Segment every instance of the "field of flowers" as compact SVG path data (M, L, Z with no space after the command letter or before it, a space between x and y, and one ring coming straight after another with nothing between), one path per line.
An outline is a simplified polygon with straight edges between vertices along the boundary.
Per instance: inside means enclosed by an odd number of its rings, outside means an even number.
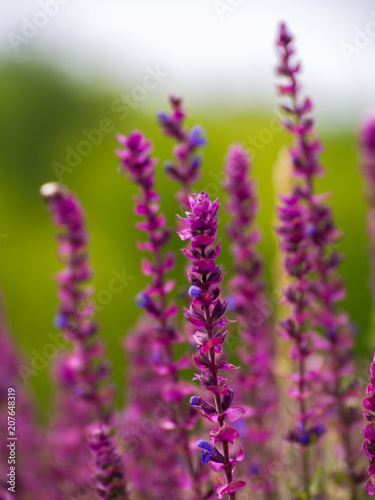
M5 116L17 100L15 116L9 118L0 143L0 157L5 171L1 234L3 303L0 328L1 430L0 499L166 499L360 499L375 494L375 365L370 365L373 357L372 304L375 290L375 118L368 117L351 131L323 131L323 142L316 131L313 103L307 95L293 37L283 23L277 35L278 66L274 80L279 109L247 116L188 116L185 101L174 95L154 119L137 111L123 118L113 96L102 93L94 110L91 96L57 76L45 75L43 111L30 107L30 99L16 88L21 73L30 83L29 93L39 90L26 68L4 68L4 89L0 97ZM81 109L80 137L63 123L76 109ZM56 245L39 194L39 189L55 227ZM56 117L52 111L58 98L63 99Z

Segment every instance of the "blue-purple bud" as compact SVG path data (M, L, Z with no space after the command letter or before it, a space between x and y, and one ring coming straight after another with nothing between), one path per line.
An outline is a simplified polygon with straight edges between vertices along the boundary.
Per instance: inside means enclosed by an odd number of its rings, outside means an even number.
M198 441L197 442L197 446L200 450L202 463L208 463L214 455L215 451L211 444L208 441L204 440L200 440Z
M135 300L136 305L141 308L147 308L151 306L152 304L150 297L144 292L142 291L136 295Z
M202 291L198 286L192 285L189 289L189 295L195 298L199 298L201 296L202 292Z
M157 111L157 116L158 120L161 125L166 125L169 123L169 119L168 114L164 111L159 111L158 113Z
M199 125L195 125L197 126L192 127L189 137L189 145L195 148L198 147L202 147L207 145L207 139L202 135L205 133L203 128Z
M199 398L198 396L194 396L190 398L190 405L193 406L200 406L199 403Z
M227 301L227 310L228 312L232 312L236 310L237 308L237 301L235 296L234 295L230 295L226 297Z
M306 229L306 231L307 235L311 237L315 237L316 236L318 232L316 226L312 224L307 224Z
M56 328L60 329L64 329L68 327L69 325L69 317L62 313L58 313L54 318L53 323Z

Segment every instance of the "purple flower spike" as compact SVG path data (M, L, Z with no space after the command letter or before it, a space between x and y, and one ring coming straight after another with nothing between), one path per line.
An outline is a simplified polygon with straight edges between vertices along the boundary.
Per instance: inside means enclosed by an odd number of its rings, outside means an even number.
M199 398L193 398L192 405L197 407L202 415L211 421L219 423L219 427L211 431L210 439L213 444L221 442L222 454L218 451L213 455L214 448L206 441L201 440L198 445L202 451L202 460L210 462L217 473L224 471L224 477L218 477L215 490L220 499L226 493L231 500L236 499L236 491L245 486L244 482L235 479L235 463L239 461L238 457L232 460L229 453L230 446L239 436L236 430L226 424L227 419L232 422L239 419L246 411L240 407L229 408L233 398L233 391L229 389L227 379L218 375L219 370L236 370L235 366L226 363L224 359L218 359L217 354L221 352L221 347L227 335L226 325L230 322L225 315L227 304L219 299L220 290L219 285L223 278L222 268L215 261L220 253L220 244L215 244L215 237L217 232L219 204L218 200L211 202L209 195L203 191L198 195L189 196L191 210L186 212L186 219L181 219L184 226L179 234L182 240L190 239L190 249L183 249L184 254L192 261L189 279L195 292L189 309L185 311L185 317L197 330L194 336L197 346L194 361L201 373L195 377L210 394L214 404ZM242 447L238 455L243 455Z
M56 183L50 183L42 186L41 193L46 201L54 222L63 231L56 236L59 244L59 256L65 265L64 269L57 274L58 294L60 299L59 310L54 320L55 326L61 329L69 342L73 342L75 357L79 362L80 368L76 370L75 381L76 388L83 398L91 402L98 411L98 418L107 422L109 415L108 396L102 389L103 380L107 373L104 360L99 360L97 354L102 350L97 339L93 340L93 337L97 331L97 325L93 319L94 307L91 301L92 290L84 285L92 274L87 254L87 248L89 237L85 225L83 209L76 197L63 186ZM94 369L94 364L99 363L98 369ZM97 342L97 347L93 349L93 342Z
M94 460L94 470L96 479L97 491L99 497L104 500L124 500L129 498L124 487L124 479L123 474L124 466L120 455L115 445L112 433L109 427L104 424L93 424L88 431L88 437Z
M375 117L369 117L363 123L360 134L361 160L361 169L364 179L364 183L365 191L369 208L367 216L367 228L370 239L371 274L371 289L374 299L375 297Z
M165 136L173 138L177 143L173 151L174 161L165 163L165 169L168 176L174 181L180 183L181 187L181 191L176 195L179 202L185 209L189 209L189 200L188 196L191 190L191 186L200 178L200 171L201 159L197 152L200 147L206 146L207 142L203 128L198 125L194 126L190 131L185 128L184 123L186 115L180 98L171 97L170 100L172 111L169 115L165 112L158 112L158 120L163 132Z
M332 425L339 425L349 487L354 498L363 476L357 461L359 413L358 387L354 380L353 350L354 336L349 317L338 308L338 303L345 297L345 287L338 273L338 266L342 259L335 248L340 236L333 219L331 207L325 203L327 194L316 195L314 191L314 179L324 173L319 157L322 147L314 132L314 122L311 116L312 103L309 98L301 97L301 86L298 80L300 64L293 62L294 49L293 38L282 24L277 44L280 55L278 74L284 79L279 89L281 95L288 98L289 102L281 107L288 117L283 124L295 140L290 152L296 179L292 195L282 197L282 204L279 208L280 225L278 231L285 256L284 264L286 272L293 281L285 292L285 298L292 308L292 315L282 323L282 335L293 342L291 354L298 371L292 378L295 383L289 393L296 401L298 408L296 428L289 432L288 437L291 442L299 443L304 450L317 440L324 432L324 426L319 420L325 414L332 417ZM326 365L318 374L310 368L314 348L325 357ZM305 452L303 491L309 495L310 477L310 465ZM321 390L316 389L319 381Z
M371 272L371 291L374 299L375 297L375 117L370 117L365 120L362 126L360 138L361 153L361 168L364 178L365 190L369 207L367 218L368 233L370 240ZM363 401L364 410L363 414L367 422L366 426L363 430L363 434L365 439L364 450L369 460L368 479L366 490L367 494L371 496L375 496L375 354L370 369L370 377L366 392L366 397Z
M108 364L105 358L105 348L96 336L97 325L94 319L95 308L91 298L94 291L85 285L92 273L87 253L89 237L86 227L83 209L77 198L62 185L55 183L49 183L42 186L41 193L51 213L53 221L61 230L57 237L59 245L59 255L65 267L57 276L59 300L60 298L59 310L55 318L55 323L57 327L61 328L67 341L72 343L73 347L70 355L63 358L60 370L60 380L70 386L71 393L81 398L89 407L94 416L90 420L96 419L96 426L108 428L112 415L113 391L107 380L109 371ZM127 499L124 466L120 472L116 472L116 487L123 493L121 497L101 496L106 499L110 498ZM101 463L101 456L103 449L98 449L98 454L95 459L97 465ZM86 420L87 410L81 420Z
M186 396L190 396L194 391L194 386L180 379L179 368L186 368L186 358L175 360L174 347L182 340L174 325L173 318L177 313L176 305L168 301L168 295L174 288L174 280L168 280L168 272L174 268L174 255L168 252L164 255L164 248L169 240L171 232L166 226L166 219L159 209L159 197L155 189L155 168L156 160L151 157L151 143L145 139L140 132L134 131L126 137L119 135L119 141L125 148L117 153L121 161L121 171L139 187L140 195L136 197L135 213L143 217L143 222L137 224L138 228L147 234L146 241L139 243L140 250L151 252L153 260L142 259L142 273L150 278L150 282L144 291L137 295L136 302L155 323L150 338L150 359L154 360L155 371L160 375L167 378L161 395L168 411L167 419L161 424L175 432L175 449L183 448L186 464L186 472L190 481L190 489L198 500L205 498L201 490L201 479L198 468L194 465L194 456L191 449L189 431L194 428L196 417L190 410L186 411L183 402ZM178 135L177 123L181 118L175 116L176 123L168 129L171 135ZM167 123L165 115L160 115L160 123ZM175 104L178 108L179 104L176 100Z
M274 342L272 336L272 327L267 309L267 302L263 274L263 264L257 250L257 245L260 239L259 231L254 227L255 219L258 210L254 184L249 179L251 167L250 159L246 151L240 145L232 145L228 153L225 168L226 179L225 188L229 196L227 208L232 220L227 230L228 238L231 243L231 250L235 275L230 281L230 309L239 324L242 341L237 351L242 364L242 370L237 372L234 382L237 395L241 402L252 408L252 418L246 420L242 437L247 455L251 457L252 462L257 464L259 471L256 481L260 476L265 483L265 489L270 493L275 490L275 483L267 472L268 463L271 459L269 442L273 438L276 421L278 396L275 379L271 368L274 364Z

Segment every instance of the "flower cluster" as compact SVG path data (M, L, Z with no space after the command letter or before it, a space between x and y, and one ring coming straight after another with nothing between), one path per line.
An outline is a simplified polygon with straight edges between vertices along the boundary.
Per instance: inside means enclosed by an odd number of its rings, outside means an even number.
M9 437L0 444L0 500L13 499L9 469L10 440L17 439L17 497L27 500L90 499L116 500L169 498L175 500L249 499L249 493L257 500L285 498L285 486L290 487L292 498L311 500L341 498L341 492L352 500L361 498L360 488L367 478L366 494L375 497L375 354L370 369L370 380L364 400L364 454L360 446L361 406L359 395L362 387L354 375L354 330L349 315L340 308L347 289L338 271L342 256L336 249L341 236L335 224L327 194L316 194L315 179L324 173L320 160L321 144L315 133L311 99L302 96L299 78L300 65L294 61L294 42L284 23L278 34L280 93L283 98L284 126L292 137L290 180L277 210L279 218L277 230L285 271L284 301L289 309L278 331L288 342L291 361L278 358L283 344L275 346L273 308L267 294L263 262L257 248L262 236L255 226L258 207L250 157L241 145L232 145L226 158L224 187L228 196L227 246L233 258L233 275L228 284L222 282L225 274L218 262L221 252L221 241L217 239L219 206L205 191L190 195L192 184L199 179L201 163L199 149L207 143L201 127L186 128L182 99L171 97L171 113L159 112L158 119L164 135L174 138L173 161L166 164L166 174L179 184L177 198L186 215L178 218L175 230L184 243L182 251L188 262L188 285L178 289L170 276L176 265L171 230L160 208L160 196L156 186L156 161L152 154L152 143L137 130L119 138L120 172L140 190L135 199L135 214L141 218L136 225L146 238L137 245L142 254L141 270L148 283L135 299L141 310L140 318L123 342L127 356L125 406L116 410L104 344L99 337L92 289L88 283L93 273L88 256L89 237L83 208L76 196L58 183L47 183L40 188L57 229L58 253L64 267L57 275L59 306L53 322L60 331L53 363L53 411L44 430L36 422L33 399L25 387L38 369L25 363L12 343L0 309L0 431ZM375 299L375 119L366 120L361 132L362 166L370 208L368 216L373 272L371 287ZM291 458L292 445L298 455L284 484L283 458ZM288 391L275 380L287 364ZM277 435L284 431L284 419L289 418L285 451ZM190 306L184 309L185 324L176 302L186 296ZM228 324L237 320L239 335L229 335ZM284 391L293 405L292 411L284 407ZM368 457L368 475L361 465ZM200 386L190 382L194 362L194 379Z
M93 406L97 411L98 417L104 421L108 420L108 405L112 395L107 388L102 389L102 383L108 374L108 367L103 358L103 346L95 336L97 329L97 323L93 320L94 310L93 304L90 299L93 292L92 288L83 286L90 278L92 273L89 264L87 253L88 235L85 225L83 210L77 199L61 185L56 183L49 183L42 186L41 193L46 202L51 213L54 224L63 230L56 236L59 246L58 253L65 266L56 276L58 286L59 308L54 320L55 327L62 330L67 340L72 342L74 350L66 360L67 365L66 371L74 380L74 389L76 393L86 400L91 402Z
M271 450L266 448L274 433L277 412L278 396L272 368L274 349L270 319L269 303L266 296L263 275L263 263L257 251L257 245L260 239L260 233L253 227L257 211L257 203L254 186L249 177L251 163L247 153L240 145L233 145L228 152L225 168L226 180L225 187L229 197L227 206L231 219L227 232L231 245L235 275L229 282L231 294L231 311L239 323L241 342L238 349L238 355L242 362L242 369L238 371L234 383L236 388L237 396L241 395L241 400L251 408L250 422L245 425L245 431L242 440L250 458L254 481L261 485L262 490L268 493L275 491L275 484L270 479L267 469Z
M186 461L186 469L190 477L189 486L197 499L202 498L200 479L191 449L189 433L194 426L196 418L192 415L190 409L186 412L182 401L194 391L192 385L182 380L179 374L180 369L189 367L191 361L185 356L176 361L173 351L174 344L180 343L182 339L172 321L177 312L177 307L173 302L168 304L168 295L173 289L175 285L174 280L167 280L167 273L174 268L174 255L170 253L162 254L163 248L170 238L171 231L166 227L166 217L160 213L158 202L159 198L154 188L155 182L155 160L150 156L151 150L151 143L144 138L140 132L134 131L126 137L119 135L119 140L124 149L117 151L121 161L121 170L133 182L138 185L141 194L136 198L136 214L144 216L145 221L137 224L138 228L146 232L148 241L139 243L139 249L152 252L153 262L145 258L142 261L142 273L150 278L150 285L136 297L137 305L145 309L147 313L155 322L154 335L150 345L150 355L154 361L156 372L160 375L168 374L169 378L163 389L162 398L168 405L176 405L176 409L171 408L167 419L161 425L175 431L176 447L182 446Z
M370 253L372 266L371 285L371 290L374 298L375 296L375 118L371 117L366 119L362 126L362 129L360 135L360 145L362 154L361 163L361 169L365 180L364 184L369 208L367 216L367 225L370 238Z
M175 97L171 97L170 102L173 111L168 115L165 111L158 112L158 121L165 135L174 139L177 143L173 150L174 161L169 161L165 163L165 169L169 177L173 180L181 184L181 190L177 195L177 200L185 209L189 209L189 195L192 184L198 180L200 176L200 169L202 161L201 156L197 154L198 149L206 145L207 143L202 127L198 125L194 126L190 131L184 126L186 115L181 98Z
M368 231L370 238L370 252L372 264L371 289L373 297L375 299L375 118L368 118L364 123L362 127L360 138L362 154L362 171L365 179L366 193L369 206L369 210L367 216ZM375 354L370 369L370 380L366 392L366 396L363 402L364 414L367 424L363 430L363 434L365 439L364 450L369 460L370 465L368 471L369 477L366 488L367 495L375 496Z
M296 425L286 436L289 441L299 444L303 451L302 492L310 498L311 467L306 449L324 433L325 427L319 420L319 408L312 400L318 376L307 364L313 353L311 344L312 324L310 311L311 299L310 295L311 281L310 274L314 267L313 257L311 252L310 235L315 229L309 223L309 209L308 204L312 195L312 185L314 177L323 172L317 157L322 147L317 140L310 137L313 127L313 122L309 115L312 105L309 99L305 98L300 102L298 75L300 65L291 61L294 53L292 36L288 32L286 26L282 23L277 43L280 54L280 63L277 69L278 73L286 81L279 85L280 95L289 97L291 104L281 106L290 116L283 125L295 136L295 143L290 153L293 165L293 172L296 177L301 179L301 185L295 183L292 194L282 197L282 205L278 208L280 224L277 230L280 237L281 248L285 255L284 263L285 271L292 279L285 293L285 298L291 306L291 315L282 324L281 335L292 341L291 356L296 365L296 373L292 378L293 384L288 394L296 401L298 410L295 415Z
M363 434L365 439L364 450L369 460L370 465L368 470L369 478L366 487L366 491L368 495L375 496L375 354L370 369L370 382L366 390L367 397L363 400L364 416L367 421L367 423L363 431Z
M171 381L167 373L155 375L154 361L150 355L150 338L152 339L155 326L149 319L143 319L126 335L124 346L127 357L127 383L128 387L125 410L119 417L119 425L126 459L128 476L131 483L134 497L155 500L162 498L178 498L186 476L183 462L169 430L157 424L170 416L170 409L165 403L162 396L164 387ZM160 474L161 470L171 471L167 481Z
M212 203L209 196L203 191L198 195L190 196L190 211L186 213L186 219L182 219L185 228L178 234L183 241L190 240L191 248L182 251L192 262L189 280L191 285L189 291L192 301L190 308L185 310L185 317L197 330L194 336L197 347L194 362L201 373L196 375L202 386L212 394L214 404L198 396L191 397L191 405L198 409L202 415L212 422L218 423L219 427L212 430L210 434L210 443L201 439L197 444L201 451L203 463L210 461L213 468L217 473L224 471L224 477L217 477L215 491L220 499L227 493L230 499L236 499L236 491L244 487L246 483L235 478L235 464L243 460L244 456L242 447L234 459L230 457L230 444L234 445L234 440L240 437L236 429L227 425L225 421L235 422L243 416L246 410L238 406L230 407L235 393L229 388L227 379L218 375L219 370L237 370L235 366L226 362L223 358L219 359L217 355L221 353L227 334L227 325L229 321L225 315L228 302L220 300L220 284L223 278L222 268L214 262L220 253L220 242L215 245L219 204L217 200ZM217 447L217 443L221 443L221 452Z
M290 152L295 176L301 180L300 184L296 184L292 195L284 198L284 206L280 210L282 225L279 229L282 241L282 247L289 256L285 261L287 272L297 280L297 284L292 284L286 292L286 298L294 307L294 317L283 323L285 333L291 338L297 340L295 356L299 361L299 372L296 379L297 389L295 393L300 399L300 415L306 414L305 400L310 397L308 385L318 378L315 371L305 372L306 360L312 353L309 337L313 339L315 349L326 356L326 368L320 371L319 381L322 387L322 397L315 397L315 409L308 412L309 418L316 416L318 411L325 411L335 422L339 421L340 433L350 487L354 499L356 489L363 479L362 471L357 467L359 452L358 441L355 437L360 420L358 406L353 405L353 401L358 400L358 389L354 379L354 368L352 360L354 341L354 335L348 315L339 310L337 304L345 297L345 286L338 273L338 266L342 259L335 247L341 236L335 226L331 208L325 203L327 194L316 195L314 191L314 178L324 173L319 157L322 147L314 132L314 123L311 116L312 104L310 99L300 97L300 86L297 78L300 66L292 62L293 48L293 38L282 24L278 41L281 57L278 73L288 81L278 87L281 95L289 97L290 104L281 107L289 116L284 125L294 138L295 142ZM300 429L289 436L293 439L310 441L310 435L306 430L304 418L298 422ZM323 432L323 426L319 424L313 427L316 436Z
M110 385L104 381L108 378L109 367L104 357L105 352L103 344L96 338L97 325L93 319L94 309L91 299L93 291L84 285L91 276L91 272L87 252L88 239L83 210L77 198L62 185L55 183L50 183L42 186L41 193L47 204L52 216L53 222L62 230L57 236L59 247L59 256L65 265L64 269L57 274L57 281L59 286L58 293L60 301L58 313L55 318L55 326L63 331L66 340L72 342L73 350L61 359L60 374L60 380L71 388L74 394L89 404L94 414L95 426L108 426L111 420L113 391ZM124 466L120 468L110 468L106 478L107 491L121 487L124 494L122 498L127 498ZM102 464L99 454L95 459L97 464ZM101 453L100 448L92 449L96 452ZM98 474L99 488L102 480ZM101 498L120 498L116 497L104 496Z
M94 464L94 471L96 479L96 485L98 496L104 500L124 500L128 498L124 483L124 479L123 475L124 465L114 442L113 432L105 423L96 423L88 428L88 437L90 448L93 452Z

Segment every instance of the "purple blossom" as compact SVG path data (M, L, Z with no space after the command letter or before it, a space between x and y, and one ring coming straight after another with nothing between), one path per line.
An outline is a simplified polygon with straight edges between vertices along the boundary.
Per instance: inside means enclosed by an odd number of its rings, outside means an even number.
M203 128L199 125L194 126L190 131L185 127L184 123L186 115L183 108L182 99L177 97L170 97L170 104L173 111L169 114L162 112L158 112L158 120L163 132L165 136L173 138L177 143L173 150L174 162L168 161L165 165L165 169L169 177L174 181L180 183L181 189L177 196L178 201L185 209L189 209L189 201L188 196L191 190L192 184L198 180L200 176L201 157L197 154L198 148L206 146L207 142Z
M225 315L227 303L220 300L220 284L223 278L222 268L214 261L220 255L220 243L214 244L217 231L219 203L217 199L212 203L209 196L203 191L198 195L189 196L190 210L186 212L186 219L181 219L184 227L178 234L182 240L190 239L190 249L184 249L183 253L192 261L189 277L190 284L200 290L199 294L194 294L190 308L185 310L185 317L197 330L194 336L198 348L194 357L195 364L200 371L195 377L211 395L214 405L200 397L193 400L193 405L198 408L201 414L212 422L217 422L220 426L211 431L210 440L212 444L221 443L222 450L220 462L213 462L212 448L207 447L207 441L199 441L201 449L203 449L202 459L210 461L216 473L224 472L224 477L217 477L215 491L220 499L227 493L230 499L236 499L236 491L244 487L246 482L235 479L235 464L243 459L242 447L236 458L230 458L230 446L239 436L237 431L226 424L226 419L235 423L246 411L240 407L230 408L234 392L229 388L227 379L218 375L219 370L237 370L235 366L227 363L223 358L219 359L216 355L220 353L227 334L226 327L229 321Z
M184 458L179 452L177 438L167 425L170 421L170 410L163 400L163 388L171 381L168 373L155 375L155 359L149 359L150 339L154 336L155 325L147 319L140 322L125 336L124 345L127 357L126 381L127 385L127 404L125 409L118 417L118 426L125 455L129 480L132 485L132 491L135 498L146 498L150 500L156 500L169 497L178 498L181 491L181 484L186 476ZM148 432L143 428L146 423ZM155 350L155 358L158 354Z
M52 216L53 221L61 230L57 237L59 245L59 255L66 268L57 274L58 293L60 301L55 323L61 327L67 341L72 342L73 348L69 356L63 358L61 367L62 381L70 383L73 394L81 398L90 405L94 413L93 418L98 421L94 424L99 428L109 425L112 414L113 389L106 381L109 371L108 364L105 359L105 348L95 335L97 331L97 325L93 318L95 310L91 299L93 291L89 288L85 284L92 274L87 254L87 248L89 239L85 224L83 209L77 198L73 195L62 185L55 183L50 183L42 186L41 193L47 204ZM108 489L112 488L111 480L115 482L114 488L121 488L126 491L125 472L123 467L120 474L108 477ZM95 459L100 463L100 456ZM123 498L128 498L125 492Z
M374 299L375 295L375 119L371 116L363 123L360 137L361 151L361 165L369 208L367 218L368 233L370 238L371 274L371 291ZM364 450L369 460L368 479L366 489L368 495L375 496L375 355L370 368L370 374L369 383L366 390L366 396L363 402L364 414L367 424L363 430L363 434L365 439Z
M53 470L46 455L48 448L47 433L38 425L35 410L36 402L28 390L30 381L29 377L36 374L27 361L18 350L14 342L14 336L7 324L1 296L0 301L0 434L2 438L0 444L0 498L7 500L12 500L17 497L26 500L33 500L37 498L42 500L57 499L59 493L56 487ZM6 481L12 479L6 474L10 474L10 465L16 465L16 494L7 490L10 486ZM9 463L11 439L5 439L12 436L14 425L17 439L15 447L16 464Z
M318 414L323 412L334 417L333 423L340 422L342 443L352 496L362 480L362 473L355 460L358 450L358 443L355 437L359 420L359 414L353 403L358 397L357 387L353 379L354 371L352 360L354 337L348 316L338 309L337 304L345 295L345 288L337 269L342 259L335 247L341 235L335 226L331 209L325 202L327 194L316 195L314 191L314 179L324 173L319 157L322 147L314 132L314 123L311 116L312 104L310 98L301 98L298 77L300 65L293 62L293 38L288 32L286 26L282 24L278 42L281 60L277 73L287 81L279 86L280 94L289 98L289 104L281 106L289 117L284 124L295 140L291 152L295 177L300 179L300 183L296 182L292 194L282 198L283 204L279 209L281 224L278 230L281 241L281 247L285 253L285 269L294 280L285 293L287 301L292 305L292 316L282 323L282 333L294 342L292 356L298 367L294 387L289 393L300 403L296 429L289 432L289 440L300 443L304 447L308 446L323 434L323 423L310 423L322 417ZM314 348L326 356L326 367L318 374L309 368L308 362ZM304 487L306 492L309 484L309 465L305 464L305 474ZM316 388L319 380L323 393L319 396ZM313 327L318 333L311 333Z
M371 496L375 496L375 355L370 368L370 381L366 391L367 397L363 400L364 416L367 421L365 428L363 429L363 433L365 440L364 446L363 448L368 458L370 465L368 471L369 476L366 487L367 494Z
M259 231L253 228L257 211L257 204L254 185L249 179L251 164L247 153L240 145L232 145L226 159L225 171L226 177L225 188L229 197L227 207L231 220L227 232L231 247L235 275L230 281L232 312L240 327L241 343L237 351L242 363L242 370L237 372L234 382L237 393L244 404L251 406L253 416L246 421L243 442L248 455L257 462L261 474L266 471L270 458L269 453L265 451L274 433L276 421L278 397L275 380L272 370L274 350L270 320L264 307L267 302L263 277L263 264L258 254L256 247L260 239ZM270 493L275 490L275 484L265 472L265 489Z
M121 457L114 442L113 433L109 427L102 423L96 423L88 428L88 436L90 447L93 453L94 465L94 471L96 479L96 488L98 496L104 500L124 500L128 498L125 488L123 475L124 465Z
M287 30L286 26L282 23L277 44L280 56L280 63L277 69L279 74L285 80L279 87L280 95L290 97L291 104L281 106L291 117L283 123L285 127L295 138L295 144L290 151L295 177L303 179L300 187L296 182L291 195L282 197L282 205L278 208L280 223L278 230L281 248L285 255L284 262L285 270L292 280L284 294L291 307L291 313L288 319L282 322L282 335L293 342L291 356L297 367L293 386L289 392L290 396L296 400L298 410L295 415L296 425L286 436L289 441L300 444L303 452L302 492L310 498L310 471L311 466L306 449L312 442L309 431L313 425L311 421L320 417L312 400L313 386L316 379L307 364L312 353L311 338L311 320L309 294L311 283L309 273L313 268L313 264L308 226L309 220L309 209L305 203L311 196L313 178L322 172L317 155L321 149L320 143L315 139L310 139L314 124L308 114L312 108L310 99L300 100L300 86L297 80L300 65L291 61L294 51L292 43L293 39Z
M59 491L68 497L80 499L82 495L82 485L86 485L90 491L95 487L92 480L92 472L90 466L90 452L87 442L86 429L95 419L95 413L89 401L77 396L76 385L76 365L81 362L74 353L68 352L58 355L53 364L53 381L56 387L54 396L53 409L53 414L48 426L48 437L47 446L50 451L49 457L54 473L54 479Z
M93 337L97 331L97 325L94 319L94 306L91 300L93 290L84 285L92 274L87 254L87 247L89 238L85 225L83 210L78 200L62 185L55 183L50 183L42 186L41 193L46 201L54 223L62 230L57 236L59 247L58 253L65 266L57 275L59 303L59 309L54 321L55 325L61 328L67 340L72 342L76 361L75 366L75 385L79 393L97 409L97 415L100 420L107 421L109 417L109 406L111 394L102 387L108 371L102 355L103 349L99 340L95 339L95 348L93 344ZM99 364L94 371L93 363Z
M176 360L172 348L182 340L173 323L173 318L177 312L176 304L168 302L168 295L174 288L174 280L167 280L167 273L174 268L174 255L168 252L163 256L164 248L170 238L171 232L166 226L166 217L160 212L158 203L159 197L155 189L155 167L156 161L150 156L151 150L151 143L144 138L140 132L136 131L125 137L119 135L119 141L125 148L117 153L121 160L121 170L133 182L139 186L140 194L136 199L135 213L144 217L144 222L138 223L137 227L146 233L147 237L146 241L139 244L140 249L152 252L153 260L142 259L142 270L145 275L150 277L150 282L146 289L137 296L136 301L155 322L154 334L150 339L149 347L150 351L150 358L155 360L155 369L158 374L168 375L168 381L162 393L162 397L166 403L174 403L176 409L171 408L168 419L170 428L175 432L177 437L175 446L182 447L186 461L186 466L191 482L191 489L198 499L202 498L200 479L191 450L189 432L194 426L194 421L191 417L190 410L186 412L183 403L184 398L193 392L193 386L181 380L179 373L180 368L186 367L186 358Z
M364 179L364 186L369 209L367 215L367 228L370 239L371 276L371 291L374 298L375 296L375 117L368 117L362 125L360 133L361 161L361 169Z
M196 445L199 449L201 454L201 459L203 464L208 463L212 458L215 454L215 451L213 447L208 441L204 440L199 440L196 444Z

